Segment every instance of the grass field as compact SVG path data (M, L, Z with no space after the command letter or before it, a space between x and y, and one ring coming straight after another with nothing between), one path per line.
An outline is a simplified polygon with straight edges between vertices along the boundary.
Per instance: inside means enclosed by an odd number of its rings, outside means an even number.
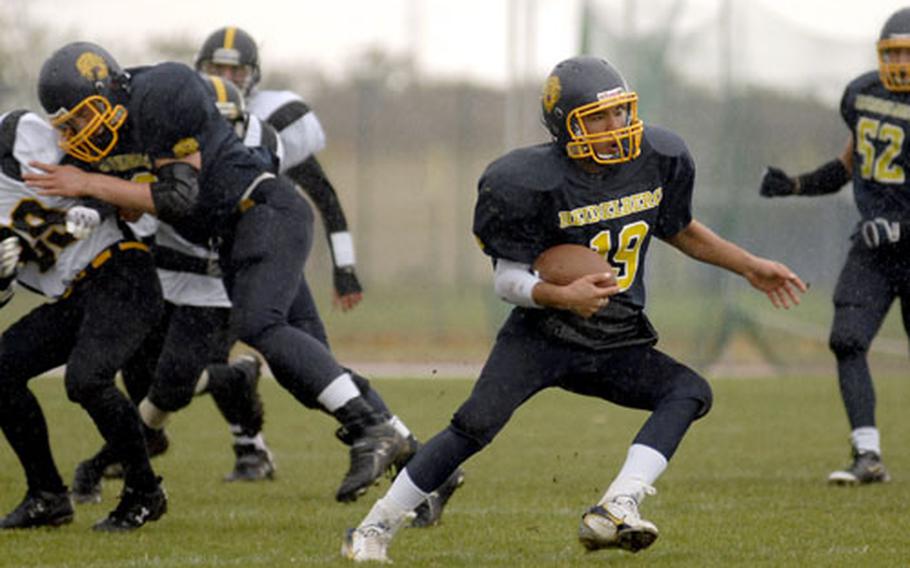
M644 414L558 391L544 393L523 407L491 447L467 463L467 485L454 497L439 528L403 530L389 551L398 566L587 566L606 565L711 566L907 566L910 561L907 512L910 501L910 422L905 413L910 401L908 377L876 379L886 461L895 480L889 485L855 489L828 487L822 482L829 471L848 462L847 427L833 378L790 378L782 379L713 379L716 398L713 413L694 426L658 487L659 495L647 499L642 512L662 529L654 547L636 555L617 551L586 553L575 539L579 514L598 499L616 471ZM88 527L113 507L120 483L107 482L103 505L78 505L75 523L55 530L10 531L0 534L0 565L20 567L133 567L346 565L338 555L343 530L358 521L389 482L384 481L355 505L339 505L331 498L348 462L344 448L332 437L333 421L321 414L303 410L270 379L261 385L267 407L266 435L277 456L279 478L270 483L234 485L219 481L232 465L228 434L210 400L199 399L170 423L171 451L154 462L170 494L170 511L163 519L129 535L98 535ZM440 429L471 387L469 380L377 380L375 384L418 434L425 437ZM46 410L58 464L68 480L77 461L96 448L100 439L83 411L65 400L60 380L45 377L32 383ZM17 504L25 490L20 469L6 441L0 442L0 507L5 513Z

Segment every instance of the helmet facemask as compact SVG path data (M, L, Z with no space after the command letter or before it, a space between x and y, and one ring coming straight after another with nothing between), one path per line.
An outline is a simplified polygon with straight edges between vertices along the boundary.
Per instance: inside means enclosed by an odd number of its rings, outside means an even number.
M199 61L198 70L205 74L215 76L230 81L234 84L247 96L258 81L258 68L250 65L240 64L236 62L236 56L229 58L223 56L219 57L218 52L224 49L217 50L213 59Z
M610 165L631 161L640 155L643 123L638 116L638 97L636 93L623 91L616 94L608 94L599 100L572 109L566 116L565 130L570 139L566 146L568 157L575 159L590 158L593 162L603 165ZM589 132L584 119L600 113L614 114L620 108L625 114L625 125L619 128L598 132ZM609 146L609 152L598 151L595 146L605 144Z
M51 123L61 134L60 147L68 154L84 162L93 163L99 161L110 153L118 143L118 131L127 118L127 110L121 105L112 106L106 96L94 95L85 98L70 110L60 109L50 117Z
M895 61L896 50L908 50L908 55L910 55L910 36L893 36L877 42L877 47L879 63L879 72L881 81L888 90L896 92L910 92L910 57L902 61Z

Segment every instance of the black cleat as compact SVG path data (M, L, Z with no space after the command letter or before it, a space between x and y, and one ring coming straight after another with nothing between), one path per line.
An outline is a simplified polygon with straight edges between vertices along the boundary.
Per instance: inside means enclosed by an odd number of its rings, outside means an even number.
M455 491L464 484L464 471L459 467L439 488L429 494L424 502L415 509L416 516L410 526L414 528L426 528L434 526L440 522L443 511L447 503Z
M93 530L104 532L124 532L137 529L149 522L158 520L167 510L167 496L158 479L158 484L154 490L147 492L142 492L125 486L118 505L105 519L98 522L93 526Z
M828 477L828 483L836 485L857 485L889 482L891 478L884 465L879 455L872 451L859 452L853 448L853 463L842 470L832 472Z
M236 458L234 470L224 477L224 481L230 482L237 481L249 481L270 480L274 479L275 467L271 452L267 449L262 449L250 444L235 444L233 446Z
M71 492L72 499L77 503L83 504L92 503L100 503L102 499L102 471L98 471L91 460L86 460L78 464L75 470Z
M0 520L0 529L11 529L30 528L46 526L56 527L71 522L74 516L74 511L69 495L66 491L55 493L43 491L28 491L21 503L10 513Z
M352 502L365 493L369 487L388 469L402 452L407 441L388 421L363 428L360 436L355 439L350 448L350 468L336 493L336 500L340 502Z

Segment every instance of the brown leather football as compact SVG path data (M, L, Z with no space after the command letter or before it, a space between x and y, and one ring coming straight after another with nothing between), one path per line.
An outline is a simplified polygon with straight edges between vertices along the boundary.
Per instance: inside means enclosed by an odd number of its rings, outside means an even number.
M576 244L560 244L545 250L535 259L533 266L543 281L558 285L566 285L585 275L597 273L613 273L612 269L605 259L591 248Z

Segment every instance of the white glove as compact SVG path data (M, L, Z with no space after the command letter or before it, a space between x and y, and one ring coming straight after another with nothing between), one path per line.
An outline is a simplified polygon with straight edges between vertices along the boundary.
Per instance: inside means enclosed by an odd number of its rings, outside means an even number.
M16 273L22 249L18 236L10 236L0 242L0 278L7 278Z
M101 219L99 212L92 208L78 205L72 207L67 211L66 218L66 230L77 239L86 239L100 223Z

